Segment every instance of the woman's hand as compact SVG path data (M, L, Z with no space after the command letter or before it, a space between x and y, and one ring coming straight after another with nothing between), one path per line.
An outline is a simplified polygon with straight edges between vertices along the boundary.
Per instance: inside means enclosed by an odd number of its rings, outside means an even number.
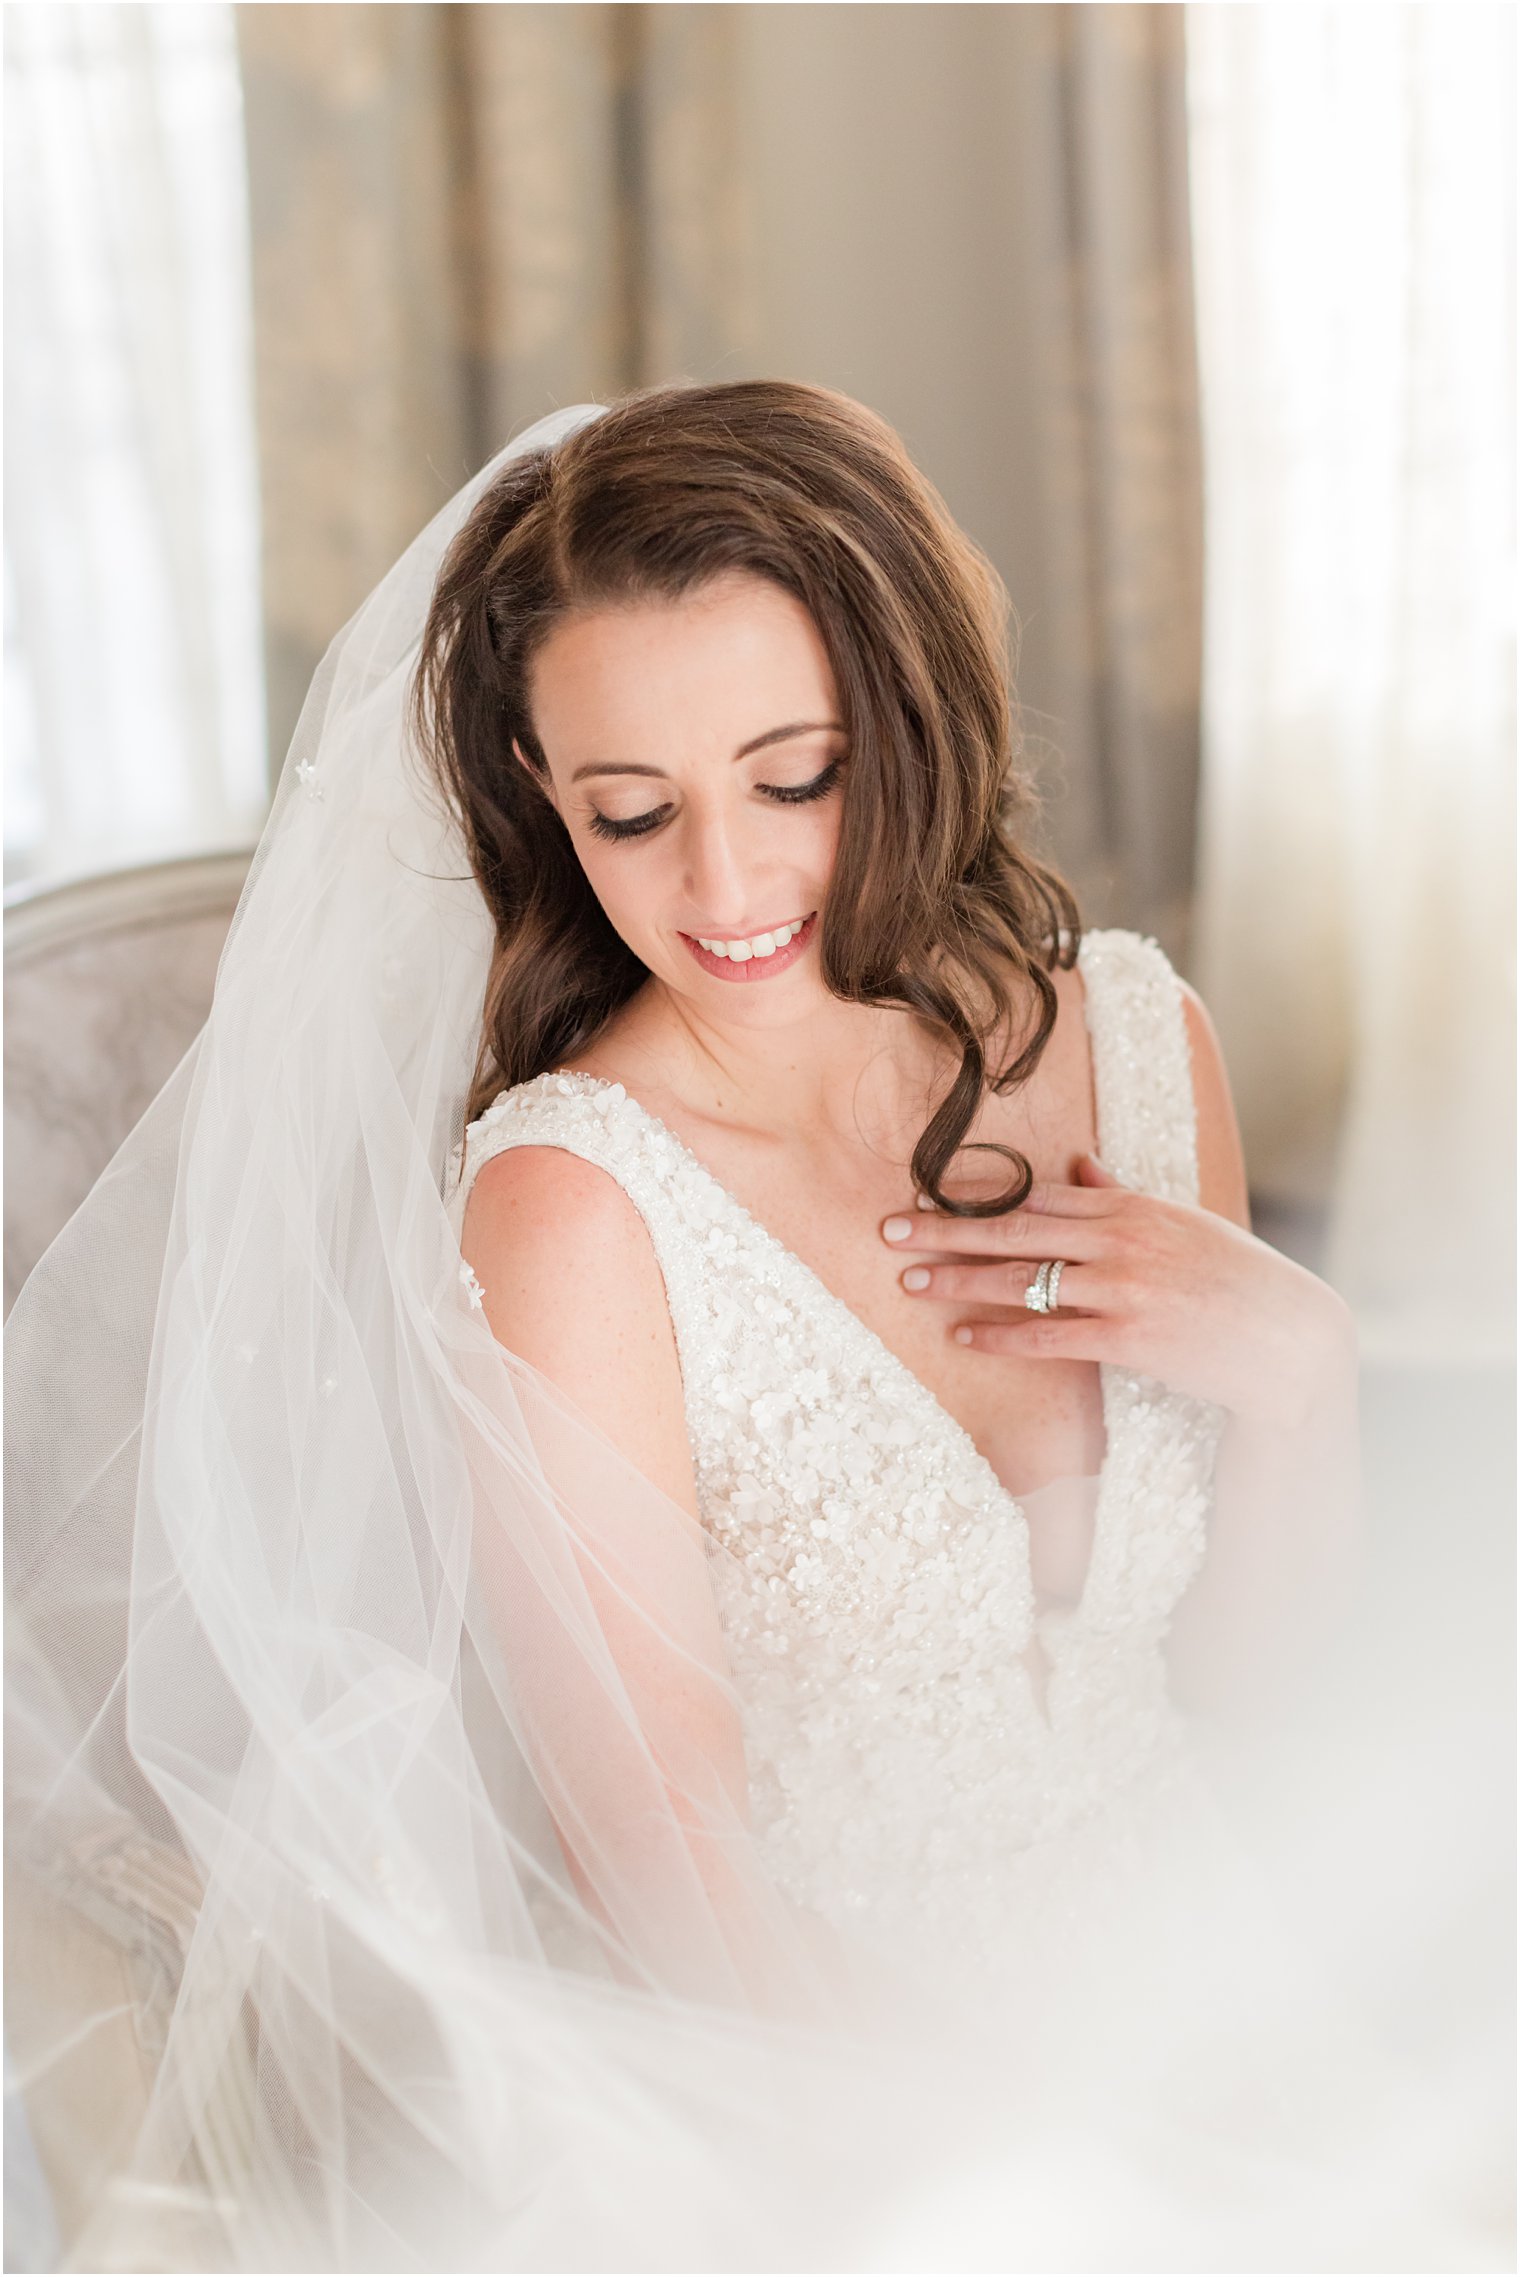
M956 1340L988 1353L1112 1363L1220 1405L1250 1425L1294 1429L1355 1375L1355 1339L1349 1308L1325 1283L1221 1215L1131 1191L1090 1156L1081 1157L1076 1186L1038 1185L1020 1208L994 1219L965 1219L926 1210L884 1220L882 1237L900 1251L929 1253L900 1276L907 1294L956 1307L975 1306L980 1316L951 1322ZM1041 1262L1063 1259L1058 1309L1048 1316L1029 1311L1023 1301Z

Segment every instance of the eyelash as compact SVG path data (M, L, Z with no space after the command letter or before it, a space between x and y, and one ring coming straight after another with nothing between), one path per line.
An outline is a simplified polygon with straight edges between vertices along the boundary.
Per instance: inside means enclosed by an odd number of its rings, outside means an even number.
M827 795L834 787L842 771L843 761L836 758L811 782L798 786L757 786L773 799L784 804L810 803ZM593 833L607 840L628 840L649 834L663 818L667 810L661 807L646 815L619 822L594 811L589 815L589 826Z

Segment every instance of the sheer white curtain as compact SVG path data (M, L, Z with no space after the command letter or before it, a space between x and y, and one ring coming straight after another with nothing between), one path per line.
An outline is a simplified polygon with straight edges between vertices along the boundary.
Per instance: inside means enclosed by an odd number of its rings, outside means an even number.
M1436 5L1188 6L1190 136L1206 466L1205 771L1198 979L1215 1012L1238 1089L1254 1189L1274 1202L1329 1205L1326 1271L1358 1309L1368 1355L1395 1361L1489 1361L1512 1342L1514 997L1514 14L1504 5Z
M247 212L239 92L230 5L9 5L5 11L6 508L5 529L7 880L49 878L252 840L266 810Z

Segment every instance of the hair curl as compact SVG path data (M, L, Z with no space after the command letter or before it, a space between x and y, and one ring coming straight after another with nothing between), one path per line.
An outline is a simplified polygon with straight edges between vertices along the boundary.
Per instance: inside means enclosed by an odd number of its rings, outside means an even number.
M905 1007L960 1051L960 1071L913 1149L910 1171L918 1189L951 1213L982 1217L1019 1206L1033 1184L1029 1163L1011 1147L965 1140L986 1088L1004 1095L1032 1074L1056 1022L1052 969L1075 962L1080 922L1071 889L1023 846L1036 804L1020 760L1008 659L1009 599L1001 580L881 418L839 392L780 380L641 389L549 450L510 461L456 536L435 587L413 693L419 745L465 827L472 867L495 921L496 941L467 1116L473 1119L499 1090L573 1059L649 976L597 902L561 820L512 755L513 738L541 776L548 772L529 712L530 663L552 627L570 609L675 599L729 570L767 577L807 607L827 650L850 743L838 851L819 931L823 982L841 1000ZM940 1182L963 1145L1003 1155L1016 1167L1013 1187L992 1201L955 1201ZM1027 988L1035 1015L1020 1049L989 1075L984 1053Z

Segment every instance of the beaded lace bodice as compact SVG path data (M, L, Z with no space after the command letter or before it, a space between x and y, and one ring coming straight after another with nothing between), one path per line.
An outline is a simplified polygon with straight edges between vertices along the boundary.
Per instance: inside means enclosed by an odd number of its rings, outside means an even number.
M1118 1826L1135 1797L1185 1771L1182 1727L1167 1697L1161 1647L1171 1615L1201 1559L1218 1429L1218 1411L1112 1366L1101 1370L1106 1439L1086 1586L1074 1607L1041 1609L1034 1597L1027 1518L963 1428L882 1341L615 1081L549 1072L504 1093L470 1126L452 1204L456 1228L480 1166L507 1146L558 1145L607 1170L641 1211L662 1271L678 1351L701 1522L723 1551L711 1568L744 1727L754 1829L783 1888L828 1917L903 1936L999 1935L1012 1877L1098 1818ZM1126 1183L1172 1200L1198 1197L1189 1049L1175 974L1156 945L1128 932L1088 933L1080 950L1103 1161ZM1030 1669L1033 1646L1045 1672L1043 1698Z

